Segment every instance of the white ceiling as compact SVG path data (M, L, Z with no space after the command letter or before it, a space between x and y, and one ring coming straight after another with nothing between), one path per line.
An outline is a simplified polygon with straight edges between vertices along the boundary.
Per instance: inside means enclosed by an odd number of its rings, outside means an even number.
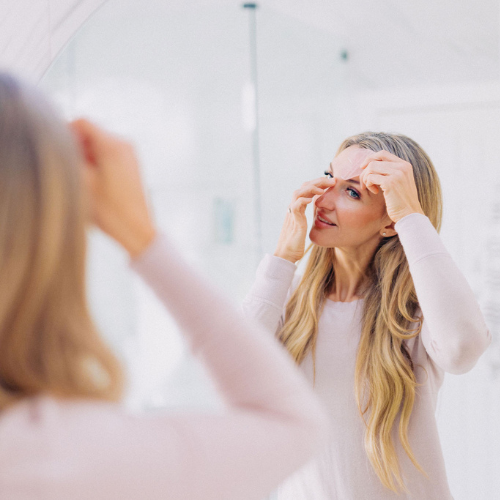
M415 1L385 0L262 0L258 2L260 12L270 9L295 18L330 32L343 43L349 54L348 63L353 82L366 88L380 88L496 80L500 78L499 29L500 25L498 0L421 0ZM0 65L37 79L41 77L65 43L77 29L104 1L97 0L2 0L0 4ZM195 9L199 5L232 5L245 3L232 0L150 0L143 6L160 5L162 9Z
M261 0L262 7L275 9L331 31L334 35L342 38L350 55L349 65L359 80L370 88L496 80L500 78L499 30L500 26L500 2L496 0L409 0Z
M103 4L103 0L0 0L0 67L14 72L19 75L36 81L40 78L60 51L75 32L98 7Z

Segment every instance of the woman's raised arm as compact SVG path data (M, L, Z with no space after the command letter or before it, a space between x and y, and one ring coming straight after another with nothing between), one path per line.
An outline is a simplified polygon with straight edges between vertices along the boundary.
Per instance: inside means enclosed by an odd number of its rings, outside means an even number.
M445 371L452 373L465 373L472 368L491 342L491 335L487 327L474 294L463 275L444 246L437 232L425 215L414 213L402 218L395 226L409 263L411 273L424 320L421 336L427 352L437 365Z

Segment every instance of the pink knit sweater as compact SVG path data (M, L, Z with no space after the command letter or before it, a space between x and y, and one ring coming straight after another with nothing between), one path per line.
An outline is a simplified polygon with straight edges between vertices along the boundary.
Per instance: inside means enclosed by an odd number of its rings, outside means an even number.
M164 235L159 235L152 244L132 265L165 304L185 334L193 352L202 359L227 404L227 411L220 414L182 413L141 416L127 415L118 405L93 402L56 400L47 395L27 400L5 411L0 418L0 498L8 500L100 500L158 499L221 500L260 499L317 452L328 431L328 421L320 403L281 346L251 321L244 320L229 302L188 267Z
M424 320L421 335L406 342L415 367L416 378L419 384L409 427L409 441L416 458L427 474L427 478L414 467L400 445L397 432L393 433L404 479L409 490L408 494L397 495L382 486L369 461L364 446L365 427L356 405L354 383L355 365L362 324L363 300L351 302L334 302L327 299L320 318L316 349L316 381L314 389L328 409L331 423L331 433L320 454L279 486L278 500L447 500L451 499L435 418L437 395L445 373L463 374L472 368L492 340L471 288L453 261L428 218L420 214L411 214L400 220L395 226L407 257ZM300 276L294 276L297 267L290 262L267 254L259 266L256 280L243 305L247 317L259 320L273 336L283 322L286 302L292 291L298 284ZM300 368L313 385L312 356L309 351Z

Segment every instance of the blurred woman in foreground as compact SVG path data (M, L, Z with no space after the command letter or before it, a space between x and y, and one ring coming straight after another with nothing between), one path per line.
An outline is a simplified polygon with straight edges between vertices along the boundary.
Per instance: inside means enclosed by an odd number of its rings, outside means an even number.
M253 324L243 320L230 303L189 268L166 236L156 230L150 216L141 185L138 164L131 145L105 132L84 119L71 123L73 134L35 89L20 84L8 74L0 74L0 489L3 498L16 499L231 499L260 499L297 467L310 459L328 430L324 411L282 348ZM86 225L90 220L115 240L131 255L131 266L157 293L185 334L193 351L202 359L229 408L225 414L192 413L143 417L127 415L116 402L120 400L125 379L119 363L97 332L88 312L85 287Z

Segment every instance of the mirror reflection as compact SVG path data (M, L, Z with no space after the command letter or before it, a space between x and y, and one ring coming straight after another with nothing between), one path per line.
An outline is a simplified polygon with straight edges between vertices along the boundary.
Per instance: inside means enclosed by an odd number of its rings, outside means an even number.
M363 247L362 257L341 251L328 254L337 265L324 287L316 343L316 380L311 349L295 350L296 360L303 356L302 370L324 399L340 433L318 463L304 468L273 494L279 499L326 498L396 498L388 489L398 477L372 465L378 459L390 463L391 451L370 453L363 441L362 420L357 407L355 373L373 385L377 357L360 360L356 344L342 343L338 336L362 338L369 323L358 316L369 293L370 259L381 241L390 244L404 234L393 218L376 228L387 201L382 186L378 193L362 188L363 174L344 180L331 164L340 147L401 153L416 173L427 154L432 163L426 175L440 180L443 207L441 233L435 240L429 224L408 229L409 251L416 251L415 269L410 268L420 304L408 305L409 318L423 317L422 331L406 352L415 364L416 382L425 384L416 397L406 432L410 440L410 454L396 446L403 476L415 489L427 484L410 457L440 485L447 483L455 500L495 499L500 483L494 472L500 465L500 434L495 417L500 413L499 278L500 232L497 153L500 131L498 96L498 47L491 48L486 39L491 30L485 5L477 9L475 20L484 22L483 59L464 47L459 56L451 57L452 37L435 48L423 43L423 30L404 40L404 57L397 56L383 30L399 36L400 18L369 11L379 22L371 33L362 12L325 11L318 2L307 9L285 7L279 2L261 2L255 10L238 3L149 1L146 6L129 0L110 0L83 26L40 82L67 118L84 115L135 142L142 166L149 200L158 224L173 236L189 261L246 307L244 312L260 320L267 303L257 303L270 285L255 273L264 254L269 254L267 265L275 264L290 308L285 322L282 309L269 329L290 342L307 310L291 305L314 290L314 283L300 282L297 276L314 276L307 258L290 254L281 227L299 211L294 192L302 188L307 199L305 249L312 243L321 248ZM89 264L90 301L97 321L132 374L127 404L137 410L187 407L219 408L223 405L203 367L190 355L177 327L148 289L126 269L126 257L116 245L98 233L92 235ZM437 180L420 186L434 202L409 206L428 215L431 226L439 226ZM464 366L449 366L438 351L454 349L463 337ZM461 6L452 16L444 7L432 17L453 26L467 14ZM429 24L430 11L405 13L415 23ZM394 150L397 133L416 141L421 151L408 142ZM481 328L483 315L493 340L484 355L486 332ZM377 158L389 168L403 168L399 159ZM412 246L424 240L437 261ZM398 295L389 285L378 306ZM392 356L384 387L389 384L397 360ZM358 136L365 131L386 132L391 136ZM348 456L355 464L362 463L363 470L347 468ZM298 268L295 281L285 282L295 264ZM363 240L337 240L337 232ZM382 314L374 308L373 329ZM399 324L410 331L419 321ZM354 320L364 326L358 330L349 329ZM445 486L435 498L448 498ZM417 225L425 223L416 216L407 216ZM425 491L418 498L433 498L429 492ZM411 380L404 390L413 392Z

